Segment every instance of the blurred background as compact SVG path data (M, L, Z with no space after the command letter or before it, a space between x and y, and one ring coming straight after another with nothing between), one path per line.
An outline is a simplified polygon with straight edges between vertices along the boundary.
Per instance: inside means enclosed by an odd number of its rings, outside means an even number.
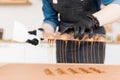
M41 0L16 0L16 5L14 2L15 0L0 0L1 4L0 2L0 27L3 31L3 39L12 39L13 35L14 22L17 21L21 22L22 23L26 26L28 30L32 30L35 29L41 25L43 19L43 15L41 9L42 3L41 5Z
M31 44L27 44L21 43L23 44L12 42L7 41L7 42L3 40L9 40L11 41L13 38L14 23L17 21L25 25L28 30L32 30L37 29L41 25L43 21L42 6L41 0L0 0L0 40L1 38L0 45L0 62L24 62L41 63L54 63L55 61L55 48L51 48L49 45L42 45L42 47L41 49L41 45L35 46L29 45ZM119 55L120 43L120 20L119 20L115 22L104 26L106 26L106 30L108 37L107 35L107 40L111 42L106 44L106 64L120 64L120 58L119 60L120 54ZM50 53L52 54L48 54L48 52ZM47 48L47 52L46 50Z

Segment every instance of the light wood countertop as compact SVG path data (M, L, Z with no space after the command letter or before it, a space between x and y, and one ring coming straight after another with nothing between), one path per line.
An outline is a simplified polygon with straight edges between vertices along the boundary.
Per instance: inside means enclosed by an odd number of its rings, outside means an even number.
M0 63L0 67L7 65L9 63Z
M25 42L20 42L12 40L0 40L0 43L4 42L7 43L23 43ZM120 44L120 42L114 41L110 42L106 42L106 44ZM42 43L47 43L43 41Z
M107 42L107 44L120 44L120 42L114 41L112 42Z

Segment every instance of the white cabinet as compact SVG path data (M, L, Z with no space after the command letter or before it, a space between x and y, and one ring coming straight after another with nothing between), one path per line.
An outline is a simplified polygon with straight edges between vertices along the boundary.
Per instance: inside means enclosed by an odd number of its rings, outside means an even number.
M50 62L49 58L50 60L50 56L48 56L54 52L51 51L53 51L51 47L49 46L51 45L45 44L41 44L36 46L30 45L32 44L27 44L26 48L25 57L25 62L30 63L46 63Z
M41 44L36 46L30 45L32 44L20 43L7 43L9 42L5 43L7 42L3 43L5 42L0 42L0 62L17 63L56 63L55 48L55 46L51 46L50 44Z
M0 62L16 62L14 63L19 62L24 62L24 56L25 46L24 45L26 44L12 43L0 43Z
M105 57L106 55L105 60L105 64L120 64L120 44L107 44L106 47L106 54Z
M41 44L37 46L33 46L29 44L26 46L25 58L25 62L32 63L55 63L56 62L55 55L55 47L50 45L51 44Z

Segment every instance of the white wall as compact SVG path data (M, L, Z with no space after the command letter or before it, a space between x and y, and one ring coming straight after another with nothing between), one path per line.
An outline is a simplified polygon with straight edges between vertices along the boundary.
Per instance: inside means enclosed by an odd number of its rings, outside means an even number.
M43 18L41 8L42 4L41 6L41 0L30 0L31 3L32 1L32 5L23 6L19 5L15 6L16 5L12 6L13 5L4 6L0 5L0 28L4 28L4 34L3 39L12 39L12 35L14 23L14 21L17 21L15 20L19 21L27 26L28 29L31 30L40 26L42 22Z

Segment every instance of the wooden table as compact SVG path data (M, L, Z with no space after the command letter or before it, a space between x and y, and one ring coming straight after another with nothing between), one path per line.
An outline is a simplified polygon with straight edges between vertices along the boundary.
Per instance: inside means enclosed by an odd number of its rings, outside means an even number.
M94 64L7 64L0 67L0 80L120 80L120 65L106 65L100 64L102 65Z

